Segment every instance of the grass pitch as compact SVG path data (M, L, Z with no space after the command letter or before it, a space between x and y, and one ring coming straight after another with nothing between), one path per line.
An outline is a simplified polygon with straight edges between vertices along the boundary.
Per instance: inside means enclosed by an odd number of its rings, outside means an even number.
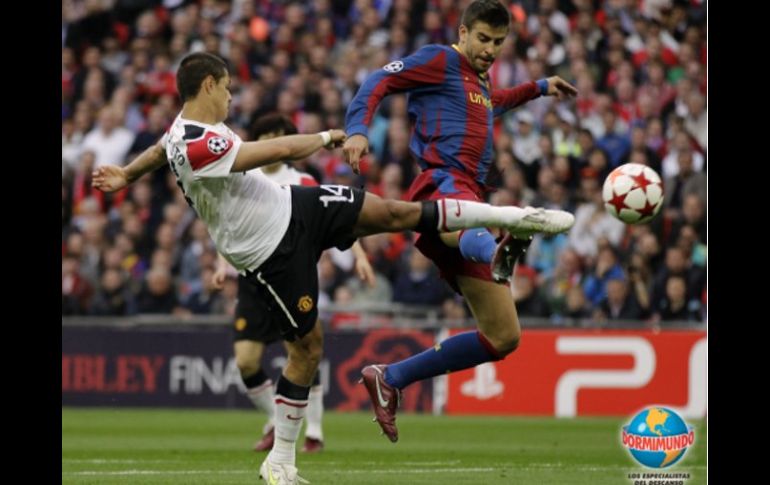
M400 441L394 445L380 434L369 413L328 413L324 415L325 451L314 455L296 454L300 474L314 484L522 484L632 484L629 473L661 472L690 474L687 485L706 484L706 424L702 421L690 421L696 429L695 443L678 465L664 470L645 469L636 463L620 443L620 429L629 419L582 418L576 419L485 417L456 417L401 414L398 418ZM250 451L265 417L256 411L123 409L82 409L62 408L62 484L257 484L258 467L265 455Z

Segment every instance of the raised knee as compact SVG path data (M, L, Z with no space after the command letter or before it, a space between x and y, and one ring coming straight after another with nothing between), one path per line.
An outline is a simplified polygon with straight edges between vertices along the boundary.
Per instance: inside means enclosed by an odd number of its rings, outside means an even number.
M488 341L489 341L500 359L515 351L518 347L520 343L521 335L519 331L512 328L511 330L499 333L499 334L491 336L487 336Z
M517 349L520 343L521 338L520 333L516 332L516 333L509 335L505 336L497 350L502 358L513 352Z

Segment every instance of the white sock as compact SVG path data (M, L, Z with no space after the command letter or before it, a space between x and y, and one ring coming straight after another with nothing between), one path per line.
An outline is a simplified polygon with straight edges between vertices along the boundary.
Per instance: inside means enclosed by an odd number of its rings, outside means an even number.
M306 416L307 426L305 433L305 437L323 441L322 422L322 418L324 409L323 400L323 385L317 385L310 388L310 391Z
M247 390L247 395L257 409L263 411L267 414L268 420L263 429L263 434L265 433L274 426L274 414L275 416L273 383L271 379L269 379L256 387Z
M273 447L268 457L271 462L295 465L296 443L303 421L308 403L308 400L297 400L288 398L276 393L275 402L275 439Z
M449 232L464 229L478 227L510 227L516 225L526 213L525 209L510 206L500 207L478 202L454 199L438 199L437 203L438 211L438 231Z

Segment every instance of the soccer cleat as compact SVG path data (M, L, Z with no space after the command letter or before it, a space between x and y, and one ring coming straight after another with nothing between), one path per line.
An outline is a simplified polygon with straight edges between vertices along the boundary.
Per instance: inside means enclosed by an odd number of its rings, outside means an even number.
M283 464L271 462L266 458L260 466L259 477L264 480L268 485L287 485L308 484L310 482L299 476L297 468L290 464Z
M564 232L568 230L574 225L575 219L571 213L565 211L531 207L527 207L523 209L526 213L515 225L508 228L509 232L516 236L528 236L536 232L540 232L548 234L556 234Z
M363 368L361 372L362 376L361 382L365 385L371 399L375 413L375 419L379 424L384 434L394 443L398 441L398 431L395 423L396 419L396 409L400 405L401 391L387 384L384 380L385 365L371 365Z
M302 452L309 453L316 453L322 451L324 447L324 444L322 440L317 439L306 436L304 444L302 448Z
M520 257L524 255L534 236L515 237L508 232L498 244L490 264L493 280L499 283L503 283L509 280L513 272L516 263Z
M274 443L274 439L275 433L274 427L271 427L262 437L261 439L254 444L253 450L257 452L268 451L272 449Z

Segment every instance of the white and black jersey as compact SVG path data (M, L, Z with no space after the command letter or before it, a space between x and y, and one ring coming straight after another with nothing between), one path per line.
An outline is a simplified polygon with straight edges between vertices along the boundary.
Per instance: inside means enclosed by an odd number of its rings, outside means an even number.
M243 173L231 173L231 168L242 143L242 139L223 123L211 125L182 118L180 113L162 141L172 171L187 200L206 224L219 252L241 273L256 269L272 254L286 232L291 216L291 196L289 187L283 187L270 180L259 169Z

